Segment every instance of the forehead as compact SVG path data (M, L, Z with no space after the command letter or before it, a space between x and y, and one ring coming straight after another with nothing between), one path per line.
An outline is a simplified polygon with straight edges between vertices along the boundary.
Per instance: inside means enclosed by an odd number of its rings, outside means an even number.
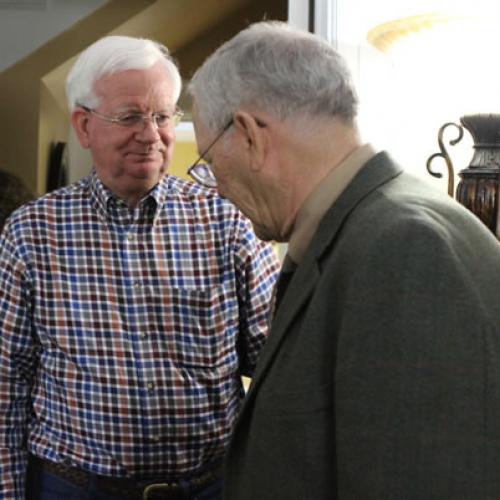
M94 86L95 93L106 106L129 106L134 105L146 107L150 105L159 106L175 106L174 95L174 84L168 71L161 62L158 62L149 68L143 69L134 69L121 71L108 75L106 75L97 80Z

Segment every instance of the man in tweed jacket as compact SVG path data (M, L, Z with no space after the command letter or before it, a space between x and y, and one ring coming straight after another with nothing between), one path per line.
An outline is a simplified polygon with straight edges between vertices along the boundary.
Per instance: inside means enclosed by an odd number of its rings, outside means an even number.
M237 422L226 461L225 499L230 500L389 500L500 499L500 373L500 246L492 234L467 209L405 172L386 154L361 141L356 122L357 97L347 68L338 53L318 37L275 23L256 23L229 41L207 60L191 82L195 128L200 151L210 165L220 193L235 203L252 221L260 237L290 242L279 282L290 282L275 310L269 339L260 357L247 398Z

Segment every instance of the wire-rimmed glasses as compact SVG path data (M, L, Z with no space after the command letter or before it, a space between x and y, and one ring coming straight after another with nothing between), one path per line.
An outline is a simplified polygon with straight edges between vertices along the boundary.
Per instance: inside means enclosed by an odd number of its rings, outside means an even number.
M187 172L193 180L205 187L214 188L218 185L215 177L209 164L202 161L205 156L230 127L234 123L231 119L227 124L209 145L205 149L200 155L198 159L188 168Z
M78 105L83 109L99 118L99 119L125 127L132 128L136 127L140 124L142 125L146 122L152 121L157 128L163 128L169 126L176 126L181 120L184 112L177 107L173 113L169 113L162 111L149 114L145 114L134 112L127 112L119 115L113 116L106 115L99 112L92 108L82 105Z

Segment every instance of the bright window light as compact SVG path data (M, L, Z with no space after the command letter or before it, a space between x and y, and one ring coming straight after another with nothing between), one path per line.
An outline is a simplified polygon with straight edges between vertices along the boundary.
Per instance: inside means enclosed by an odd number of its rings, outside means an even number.
M438 150L437 133L442 124L452 121L458 123L460 116L472 113L500 113L500 74L498 32L500 24L500 2L496 0L452 0L444 1L377 0L338 0L338 46L353 70L360 96L360 124L367 140L389 150L404 167L432 183L439 184L446 190L446 179L438 182L428 174L426 168L427 158ZM449 148L456 172L467 166L472 155L472 140L466 131L460 145Z

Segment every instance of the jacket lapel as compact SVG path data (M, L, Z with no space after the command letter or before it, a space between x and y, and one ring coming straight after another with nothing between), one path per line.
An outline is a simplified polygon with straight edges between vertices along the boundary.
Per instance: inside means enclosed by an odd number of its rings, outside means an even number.
M399 175L402 171L389 157L386 152L382 152L373 157L361 170L330 208L323 218L303 260L297 268L274 318L272 322L269 337L261 353L244 406L244 408L250 404L266 372L270 367L291 323L307 302L321 276L321 260L327 251L333 244L338 234L349 215L363 199L379 187Z

